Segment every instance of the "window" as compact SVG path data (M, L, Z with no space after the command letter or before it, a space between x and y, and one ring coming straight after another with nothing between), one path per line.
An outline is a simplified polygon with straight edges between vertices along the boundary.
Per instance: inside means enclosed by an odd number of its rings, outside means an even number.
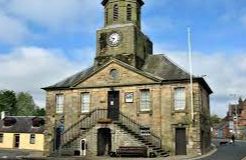
M84 113L88 113L89 112L90 104L90 97L89 93L82 93L81 96L81 112Z
M174 95L174 106L175 110L184 110L185 108L186 101L185 100L185 88L175 88Z
M105 12L105 23L108 24L108 9L106 9Z
M4 134L2 132L0 135L0 143L3 143Z
M118 20L118 13L119 15L118 11L119 13L119 8L117 4L115 4L113 8L113 19L114 21Z
M140 97L140 111L150 111L150 94L149 90L141 90Z
M60 94L58 95L56 95L56 113L63 113L64 103L64 95Z
M132 19L132 8L130 4L128 4L127 7L127 21L131 21Z
M118 78L119 74L117 70L116 69L113 69L110 71L110 75L113 80L116 80Z
M30 137L30 144L35 144L35 134L31 134Z

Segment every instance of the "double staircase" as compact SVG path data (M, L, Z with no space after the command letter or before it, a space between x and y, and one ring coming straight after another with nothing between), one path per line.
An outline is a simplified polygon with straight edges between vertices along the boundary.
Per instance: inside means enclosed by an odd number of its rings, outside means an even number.
M108 110L106 109L95 109L88 114L83 118L71 126L62 133L61 138L61 143L59 149L55 151L56 155L62 152L62 153L66 153L66 151L70 150L75 150L79 148L77 141L78 140L86 134L94 127L98 124L98 121L107 119L108 117ZM148 152L150 156L154 156L165 157L169 156L167 152L163 149L162 148L162 142L160 138L153 133L149 132L148 131L148 135L143 135L141 132L145 127L137 123L133 120L122 113L119 113L119 116L117 121L113 121L113 124L125 131L126 133L131 135L135 140L139 142L144 146L148 148Z

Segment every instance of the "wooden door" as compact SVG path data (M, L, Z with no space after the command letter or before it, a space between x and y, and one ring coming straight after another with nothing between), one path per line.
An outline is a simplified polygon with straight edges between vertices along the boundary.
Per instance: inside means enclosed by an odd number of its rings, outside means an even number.
M109 91L108 94L108 118L114 121L117 121L119 117L119 91Z
M186 129L184 128L176 128L175 139L175 145L176 155L185 155L187 154L186 149Z
M19 134L15 134L14 137L14 148L19 148L20 140L20 135Z
M97 139L97 155L100 156L109 155L109 154L111 151L111 145L112 147L111 140L111 130L108 128L100 128L99 130L98 128Z

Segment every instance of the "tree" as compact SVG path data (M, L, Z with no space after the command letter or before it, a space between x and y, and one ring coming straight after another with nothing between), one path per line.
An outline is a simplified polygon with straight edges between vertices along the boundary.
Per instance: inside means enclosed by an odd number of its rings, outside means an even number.
M10 90L1 90L0 93L0 109L1 113L3 111L7 112L11 115L16 115L17 111L16 105L17 101L15 92Z
M35 115L35 111L37 108L37 106L36 106L32 97L29 93L25 92L21 92L17 94L17 101L16 105L17 109L17 116L31 116Z
M45 116L45 112L46 113L44 108L39 108L35 110L35 116Z
M210 117L210 121L212 126L216 126L215 125L220 123L222 120L218 115L214 114L211 116Z

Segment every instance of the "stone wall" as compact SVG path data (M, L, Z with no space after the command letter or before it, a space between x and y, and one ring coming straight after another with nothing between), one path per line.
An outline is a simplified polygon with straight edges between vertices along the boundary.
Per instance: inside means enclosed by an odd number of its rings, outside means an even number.
M198 83L194 83L194 121L191 120L190 96L189 83L177 83L175 84L167 84L163 85L153 84L145 85L123 86L120 87L114 86L113 89L120 92L120 111L128 117L134 120L138 123L145 126L149 126L151 131L162 138L162 144L165 149L175 153L175 128L186 128L187 144L187 154L202 154L210 145L210 137L209 124L205 127L203 123L207 120L203 120L201 123L203 112L209 113L209 108L208 95L204 89L201 89L201 87ZM91 88L83 88L83 83L79 85L81 88L68 90L52 91L47 92L47 103L46 107L47 111L46 122L46 128L47 132L46 141L53 139L54 127L55 125L59 124L59 120L64 116L65 122L65 129L72 125L85 115L81 113L81 109L80 94L84 92L90 93L90 111L99 108L107 108L108 103L107 100L108 93L112 88L105 87ZM174 111L174 89L178 87L186 87L186 107L184 111ZM140 89L149 89L151 96L151 112L140 112L139 108L140 102ZM55 114L55 95L63 93L65 97L64 108L64 114ZM134 95L133 103L125 103L125 93L132 92ZM100 75L97 75L86 82L90 82L97 81L100 85ZM130 77L129 77L123 79L128 82ZM101 73L102 76L108 72L106 71ZM95 136L95 132L91 134ZM119 141L124 141L124 139Z
M86 139L87 143L87 147L88 153L95 155L93 156L97 155L97 143L98 137L97 139L98 129L103 128L108 128L111 130L112 142L112 150L110 150L114 152L121 146L141 146L145 145L143 143L139 141L130 134L116 125L117 124L97 124L97 125L80 137L75 141L74 142L71 147L74 150L80 150L80 147L79 149L81 139ZM71 153L73 153L72 151Z

